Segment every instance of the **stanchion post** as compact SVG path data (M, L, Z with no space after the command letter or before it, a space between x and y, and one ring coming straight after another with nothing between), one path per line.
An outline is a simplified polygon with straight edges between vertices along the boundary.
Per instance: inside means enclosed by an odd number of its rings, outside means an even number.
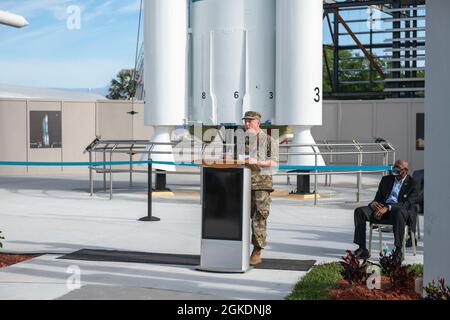
M360 203L360 199L361 193L360 195L362 183L362 173L361 169L362 163L362 155L361 150L360 153L358 155L358 164L360 171L358 172L357 181L357 203Z
M132 150L131 149L130 156L130 163L129 167L130 169L129 184L131 188L133 185L133 156Z
M317 198L318 180L318 172L317 168L318 164L318 156L316 152L315 153L315 168L316 166L315 174L314 189L315 187L314 194L314 205L317 205Z
M160 221L160 218L152 216L152 161L149 157L148 168L148 182L147 203L147 216L139 219L139 221L143 221L150 222Z
M105 149L103 151L103 189L105 193L106 191L106 146Z
M113 186L112 167L112 156L113 150L111 150L110 155L110 159L109 174L110 184L109 188L110 192L110 200L112 200L113 194Z
M93 194L93 175L92 158L92 151L89 151L89 175L90 191L90 195L92 198Z

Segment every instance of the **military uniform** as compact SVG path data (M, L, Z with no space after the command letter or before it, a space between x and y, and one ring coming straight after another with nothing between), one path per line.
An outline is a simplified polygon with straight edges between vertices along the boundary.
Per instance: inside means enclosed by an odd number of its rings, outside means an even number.
M267 219L269 215L271 199L270 194L273 190L273 168L260 168L255 166L251 166L252 171L251 176L251 195L252 239L252 244L257 248L264 248L268 242L266 240L267 234L266 230L267 226ZM261 130L257 137L246 141L245 150L246 155L259 161L271 160L278 163L278 144L274 139ZM246 116L252 113L248 112Z

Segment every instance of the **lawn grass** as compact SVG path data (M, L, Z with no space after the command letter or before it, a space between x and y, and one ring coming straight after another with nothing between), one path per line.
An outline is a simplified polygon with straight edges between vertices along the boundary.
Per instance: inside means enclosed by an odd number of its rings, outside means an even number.
M337 287L339 279L341 278L340 272L342 268L339 262L334 262L332 263L328 263L315 266L296 284L292 293L285 297L285 300L330 300L326 293L327 290Z
M285 297L285 300L328 300L330 299L326 293L330 289L338 287L338 282L341 278L341 273L342 267L339 262L334 262L332 263L328 263L315 266L296 284L291 294ZM423 264L411 264L408 269L411 271L415 271L416 274L423 274Z

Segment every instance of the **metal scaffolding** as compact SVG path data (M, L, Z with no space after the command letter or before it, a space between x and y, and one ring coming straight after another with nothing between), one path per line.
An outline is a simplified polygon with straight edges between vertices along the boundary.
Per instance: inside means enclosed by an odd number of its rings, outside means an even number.
M325 1L324 6L324 16L332 40L332 44L325 44L324 53L328 50L332 50L332 61L329 61L329 55L324 54L324 67L326 76L332 91L324 94L325 98L332 99L358 99L420 97L424 97L425 43L425 0L344 0L342 1ZM361 69L361 61L366 62ZM342 55L347 50L347 57ZM349 44L348 37L352 38Z

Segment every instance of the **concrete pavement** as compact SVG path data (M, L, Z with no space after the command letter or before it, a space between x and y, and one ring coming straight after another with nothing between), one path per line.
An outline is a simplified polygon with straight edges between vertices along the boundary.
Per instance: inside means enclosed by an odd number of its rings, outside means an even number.
M139 222L139 218L146 215L146 184L145 175L135 175L133 188L129 189L127 175L116 174L114 178L114 199L110 201L108 192L97 191L93 197L89 197L87 175L45 175L1 177L0 182L0 228L6 238L3 252L47 254L32 260L0 270L0 299L133 299L177 299L281 299L292 291L294 284L306 273L294 271L253 270L245 274L217 274L200 272L188 266L58 260L58 256L85 248L98 249L183 254L199 254L201 218L198 176L168 176L168 183L176 195L172 197L154 197L153 214L161 218L160 222ZM286 259L315 260L319 262L338 261L347 249L356 249L353 240L353 210L358 204L354 203L356 176L334 176L332 188L319 185L319 191L323 196L315 207L312 200L300 200L283 197L274 197L268 225L269 243L263 257ZM363 180L362 205L373 199L380 175L367 175ZM67 282L74 274L71 266L79 267L81 288L75 291ZM423 244L419 242L418 255L413 258L411 249L407 250L406 263L423 262ZM287 186L285 177L276 177L276 189L289 190L295 186ZM392 246L393 234L384 233L385 241ZM374 233L374 257L378 246L378 234ZM102 186L102 182L96 182L96 189Z

